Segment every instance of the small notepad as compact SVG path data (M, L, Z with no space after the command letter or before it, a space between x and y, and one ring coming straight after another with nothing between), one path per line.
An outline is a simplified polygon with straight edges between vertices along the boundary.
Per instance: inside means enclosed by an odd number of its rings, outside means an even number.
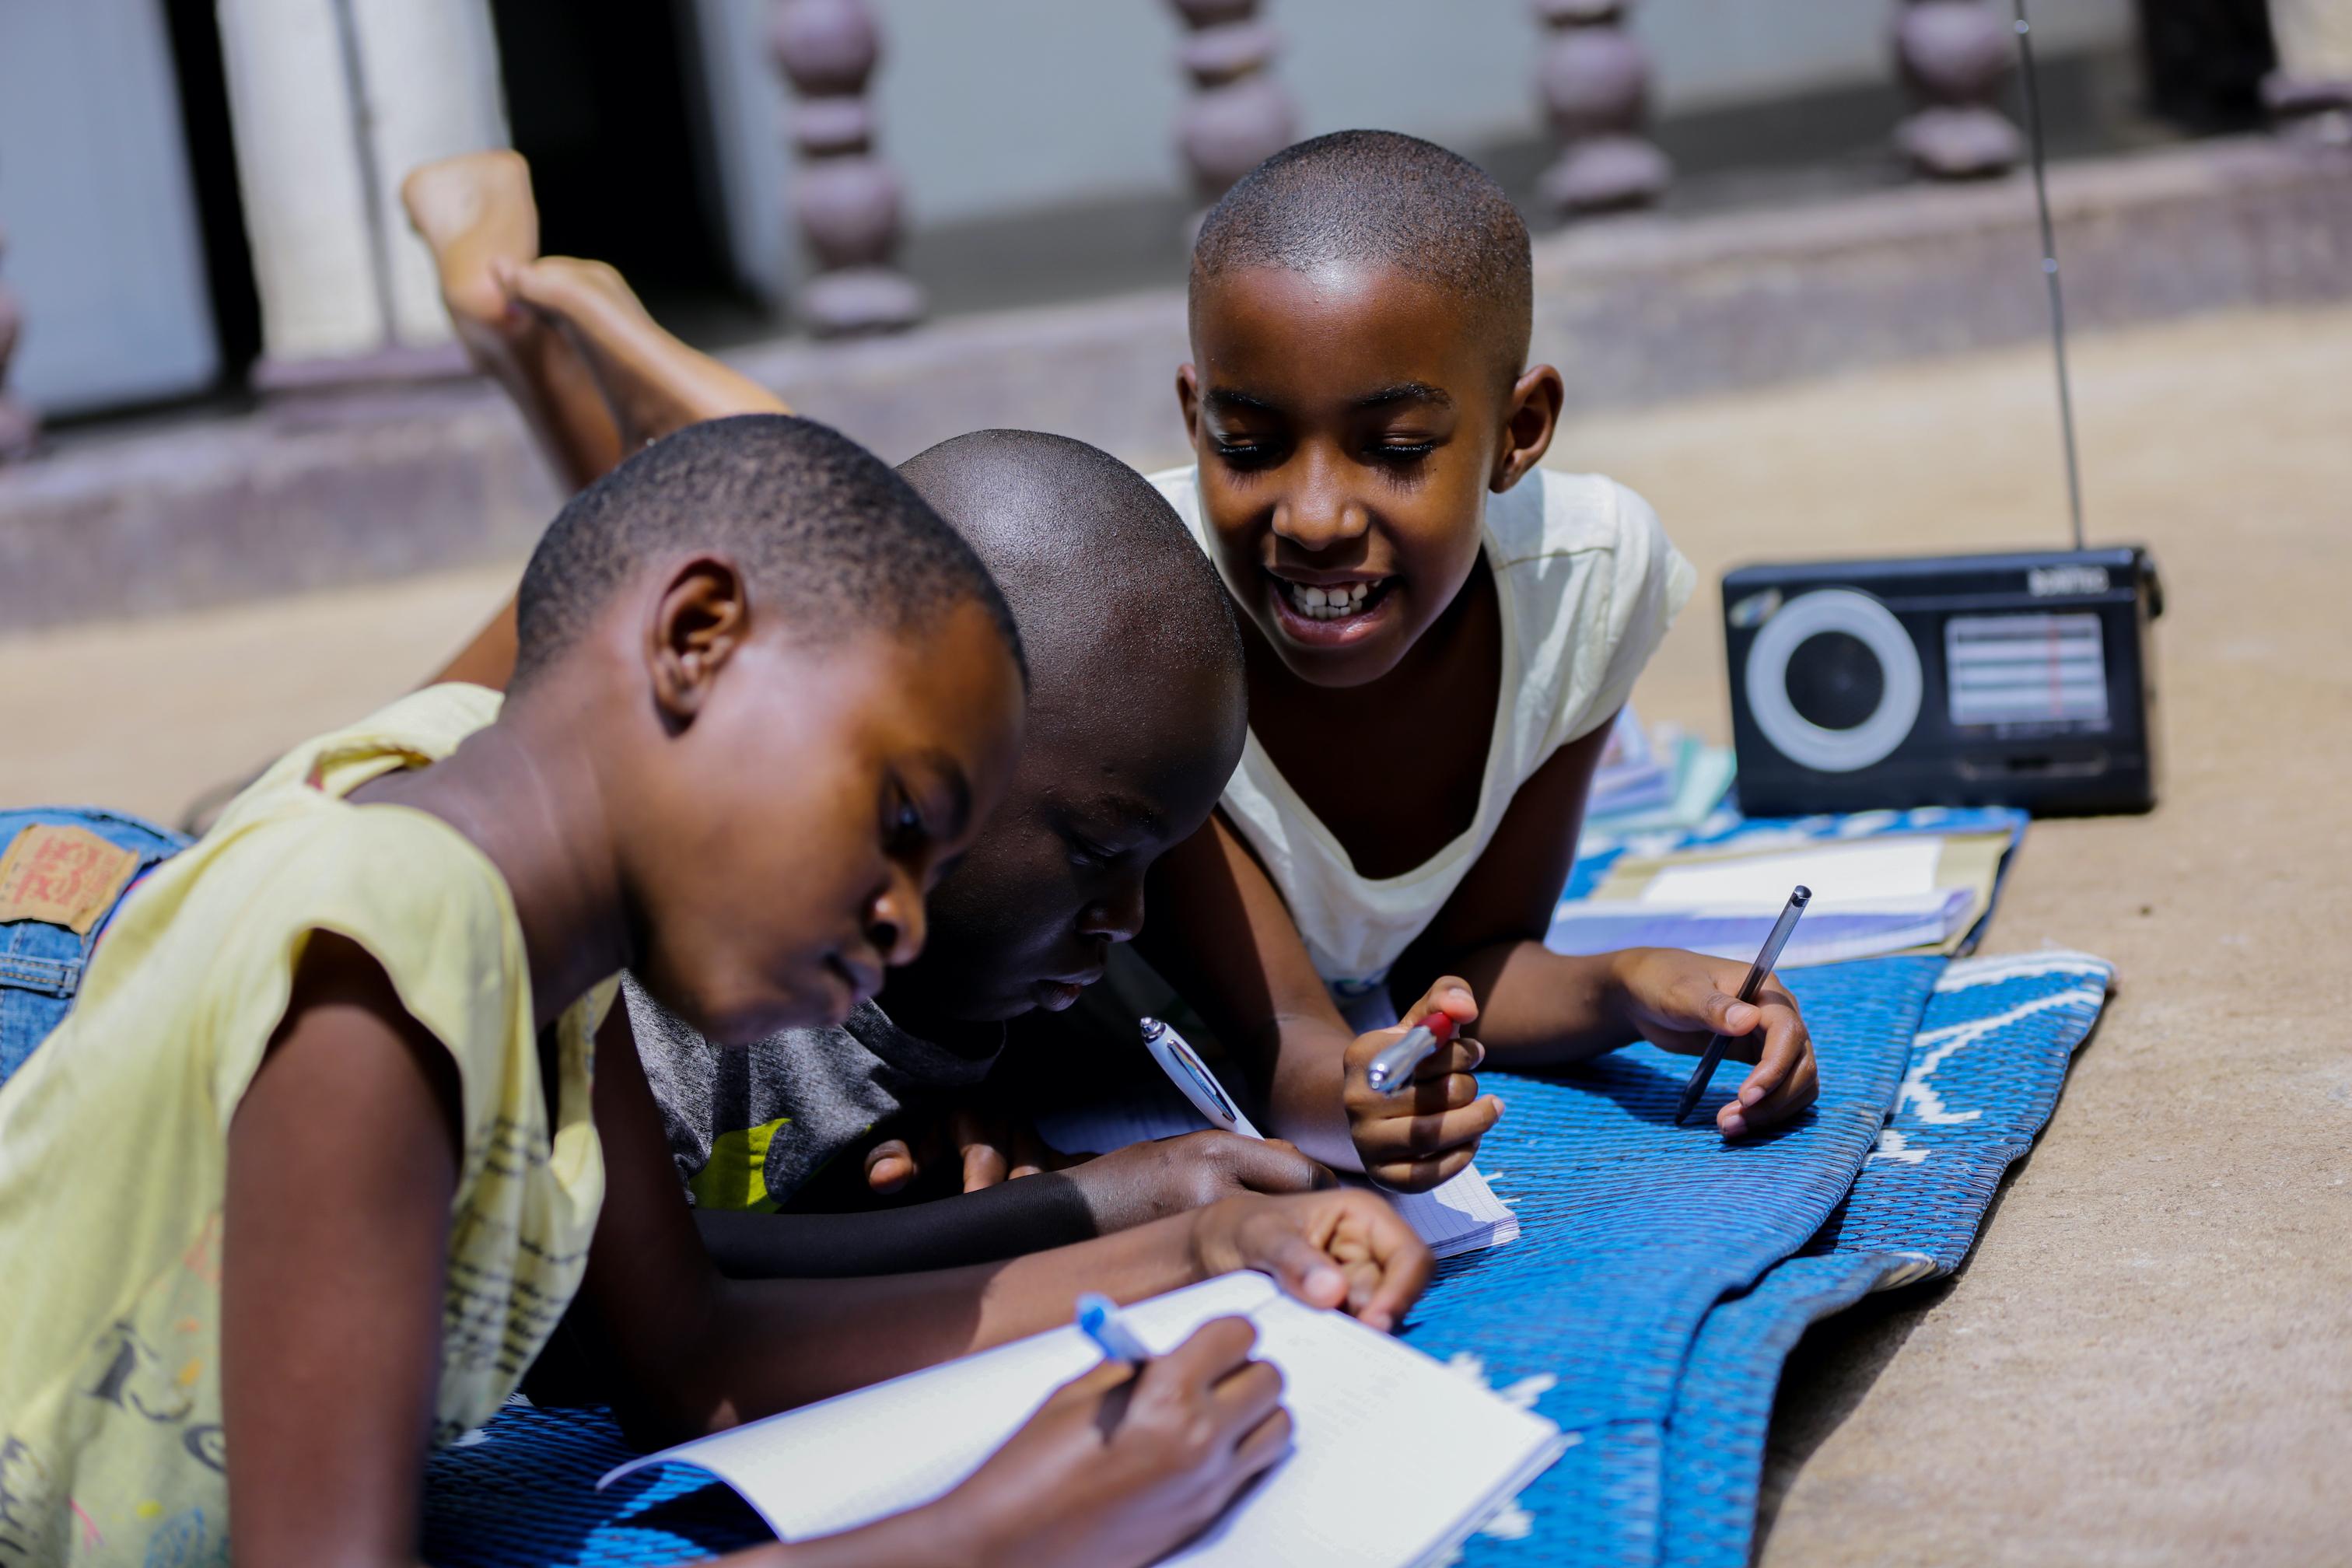
M1281 1369L1295 1428L1294 1450L1204 1532L1162 1561L1206 1568L1411 1567L1437 1562L1559 1458L1565 1445L1557 1425L1506 1403L1480 1383L1343 1315L1307 1308L1287 1298L1262 1274L1231 1274L1128 1308L1126 1318L1154 1353L1164 1353L1213 1318L1247 1316L1259 1331L1255 1354ZM633 1461L605 1475L599 1487L653 1465L679 1462L703 1469L734 1489L788 1542L835 1533L934 1500L970 1476L1059 1385L1095 1366L1100 1354L1075 1327L1062 1328Z
M1409 1194L1382 1193L1437 1258L1444 1258L1513 1241L1520 1235L1517 1220L1474 1163L1429 1192ZM1037 1121L1038 1132L1049 1145L1065 1152L1105 1152L1131 1144L1206 1130L1208 1123L1178 1096L1156 1084L1119 1100L1045 1114Z

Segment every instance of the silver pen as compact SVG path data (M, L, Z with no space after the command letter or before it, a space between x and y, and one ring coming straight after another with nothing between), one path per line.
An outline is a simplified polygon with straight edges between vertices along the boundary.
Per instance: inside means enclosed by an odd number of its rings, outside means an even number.
M1378 1054L1367 1068L1367 1082L1377 1092L1395 1092L1410 1081L1415 1069L1454 1035L1456 1025L1452 1016L1441 1011L1431 1014L1396 1042Z

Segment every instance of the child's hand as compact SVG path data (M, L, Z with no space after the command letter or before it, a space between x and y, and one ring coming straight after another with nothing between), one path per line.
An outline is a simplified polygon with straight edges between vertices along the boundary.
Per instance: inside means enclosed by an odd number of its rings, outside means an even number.
M901 1131L876 1142L864 1156L867 1187L880 1196L898 1194L929 1173L949 1167L960 1173L959 1190L968 1193L1039 1172L1062 1169L1075 1161L1048 1148L1028 1122L996 1105L985 1101L919 1111L897 1121Z
M1370 1327L1391 1331L1427 1282L1433 1263L1428 1248L1390 1204L1378 1194L1357 1189L1337 1188L1290 1196L1246 1195L1226 1199L1195 1213L1191 1241L1195 1261L1204 1277L1251 1268L1271 1275L1292 1296L1311 1307L1345 1310Z
M1749 966L1744 962L1717 959L1675 949L1629 949L1614 956L1615 1010L1622 1024L1664 1049L1693 1056L1702 1053L1710 1036L1718 1032L1728 1037L1726 1058L1755 1064L1735 1098L1720 1109L1716 1119L1724 1136L1733 1139L1783 1122L1813 1102L1818 1091L1817 1069L1809 1033L1792 997L1776 978L1768 976L1752 1005L1736 1000Z
M1365 1070L1376 1056L1431 1014L1444 1012L1461 1027L1477 1016L1477 1006L1464 981L1449 976L1439 979L1397 1026L1359 1037L1346 1052L1344 1100L1351 1138L1368 1175L1381 1185L1401 1192L1420 1192L1448 1179L1472 1162L1478 1140L1498 1121L1504 1107L1495 1096L1480 1097L1473 1071L1485 1058L1484 1047L1459 1033L1420 1065L1412 1082L1390 1093L1371 1089Z
M1106 1233L1209 1205L1228 1197L1247 1194L1282 1194L1309 1192L1336 1185L1333 1173L1286 1142L1252 1139L1219 1130L1205 1131L1135 1144L1066 1167L1063 1179L1077 1186L1099 1231Z
M1128 1568L1153 1562L1207 1525L1248 1482L1288 1452L1292 1420L1281 1405L1282 1374L1268 1363L1247 1359L1256 1334L1247 1319L1226 1318L1205 1324L1185 1342L1138 1369L1109 1362L1063 1386L978 1471L939 1503L943 1534L975 1550L974 1560L1038 1568Z

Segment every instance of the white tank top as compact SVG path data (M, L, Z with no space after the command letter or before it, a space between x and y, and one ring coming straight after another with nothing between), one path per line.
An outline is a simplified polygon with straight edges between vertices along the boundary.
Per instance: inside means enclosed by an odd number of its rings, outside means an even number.
M1469 827L1425 863L1399 876L1371 879L1357 873L1342 846L1289 786L1252 732L1220 805L1251 845L1289 907L1318 972L1351 1021L1376 1010L1391 966L1443 907L1486 849L1518 788L1559 749L1601 726L1625 703L1635 679L1694 589L1696 574L1667 540L1654 510L1638 494L1605 477L1538 469L1507 492L1489 496L1484 521L1486 559L1497 584L1502 636L1502 679L1476 814ZM1192 465L1150 476L1204 549L1212 549Z

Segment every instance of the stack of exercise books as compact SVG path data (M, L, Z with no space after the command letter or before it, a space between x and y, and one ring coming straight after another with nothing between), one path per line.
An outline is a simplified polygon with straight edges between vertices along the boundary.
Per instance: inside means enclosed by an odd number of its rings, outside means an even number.
M1654 810L1672 801L1675 783L1672 770L1630 706L1621 711L1604 745L1587 798L1587 816L1603 817Z
M1299 1305L1263 1275L1244 1271L1145 1301L1123 1313L1148 1349L1163 1354L1211 1319L1243 1315L1258 1330L1254 1354L1280 1369L1295 1433L1292 1451L1200 1535L1161 1561L1201 1567L1404 1568L1449 1561L1455 1547L1557 1459L1567 1445L1557 1424L1518 1408L1429 1356L1341 1315ZM1101 1352L1073 1326L1038 1335L630 1462L605 1475L600 1486L657 1464L695 1466L734 1488L785 1542L843 1531L936 1500L971 1475L1059 1385L1097 1364Z
M1590 855L1615 846L1633 836L1696 828L1722 809L1736 770L1730 749L1710 745L1667 724L1646 731L1630 706L1621 712L1605 748L1588 799L1579 854Z
M1652 850L1638 843L1619 853L1590 889L1558 905L1546 944L1559 952L1594 953L1632 946L1677 946L1731 959L1751 959L1796 885L1811 887L1813 897L1779 963L1790 968L1902 952L1954 954L1970 950L1989 918L2025 822L2021 812L1978 811L1886 814L1785 824L1757 823L1717 839Z

